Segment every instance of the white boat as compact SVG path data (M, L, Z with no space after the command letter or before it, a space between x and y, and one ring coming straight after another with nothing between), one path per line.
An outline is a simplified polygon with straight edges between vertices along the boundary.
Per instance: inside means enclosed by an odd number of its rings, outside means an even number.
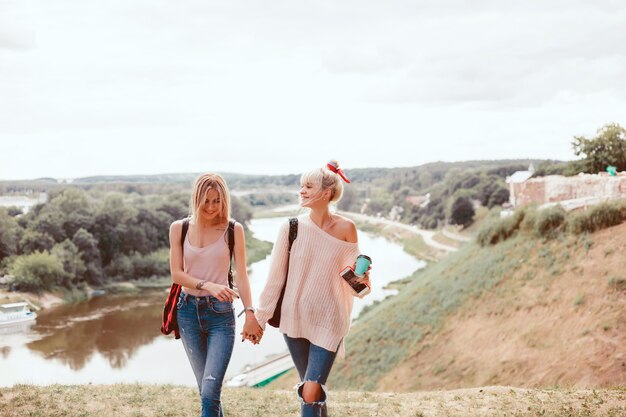
M0 327L7 326L33 321L36 319L37 315L29 309L29 304L25 302L17 302L19 303L4 304L0 304Z
M229 380L226 385L230 387L261 387L268 384L294 367L290 354L288 352L276 355L258 364L251 366L246 366L241 374L237 375Z

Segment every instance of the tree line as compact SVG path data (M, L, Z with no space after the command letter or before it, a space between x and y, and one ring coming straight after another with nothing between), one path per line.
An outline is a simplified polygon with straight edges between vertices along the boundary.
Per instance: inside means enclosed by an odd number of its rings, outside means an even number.
M34 206L28 213L21 215L19 210L0 208L0 275L8 274L12 276L12 285L20 291L42 291L56 288L79 288L86 285L98 286L113 281L165 276L169 275L169 227L172 222L187 215L189 194L184 192L168 195L148 195L88 192L75 186L52 191L48 202ZM246 226L252 215L251 210L247 204L236 198L232 198L232 216Z

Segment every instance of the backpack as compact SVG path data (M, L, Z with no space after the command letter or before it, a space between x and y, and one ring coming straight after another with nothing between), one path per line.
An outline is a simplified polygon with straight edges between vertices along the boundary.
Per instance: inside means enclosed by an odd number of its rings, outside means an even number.
M284 295L287 283L288 274L289 266L289 261L291 249L293 243L297 237L298 229L298 218L289 218L289 238L288 249L287 270L284 284L279 298L275 308L273 316L266 322L277 329L280 325L281 312Z
M179 329L177 319L177 307L178 299L182 289L180 285L176 283L172 283L168 296L166 300L162 316L161 332L166 335L174 332L176 340L180 338ZM233 282L232 263L232 259L234 247L234 229L235 221L231 219L228 225L228 236L227 236L229 251L229 260L228 283L231 290L234 286ZM181 245L184 255L184 243L189 227L189 217L183 219L181 238Z

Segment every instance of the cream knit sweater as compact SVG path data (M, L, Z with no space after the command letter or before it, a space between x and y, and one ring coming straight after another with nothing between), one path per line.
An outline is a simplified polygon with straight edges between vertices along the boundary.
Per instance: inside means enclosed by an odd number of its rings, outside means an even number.
M357 243L346 242L329 235L313 222L308 214L298 217L298 233L292 247L289 262L289 273L281 313L280 331L292 338L305 338L314 344L334 352L338 349L341 357L345 352L342 340L349 332L353 302L353 292L340 275L340 271L347 266L352 266L360 252ZM285 281L287 268L289 223L285 222L281 227L271 257L270 270L266 285L260 297L260 304L256 314L259 323L263 328L273 314Z

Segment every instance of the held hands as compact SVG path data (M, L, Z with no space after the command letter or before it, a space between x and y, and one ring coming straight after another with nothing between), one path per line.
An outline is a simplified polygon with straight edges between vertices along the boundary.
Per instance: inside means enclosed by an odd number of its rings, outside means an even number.
M233 302L234 298L239 298L238 294L233 290L227 286L217 284L209 282L205 282L200 288L207 291L211 294L210 295L216 298L221 301L226 301Z
M242 343L244 340L248 340L255 345L259 343L263 336L264 331L259 324L253 312L246 311L246 319L243 330L242 335Z

